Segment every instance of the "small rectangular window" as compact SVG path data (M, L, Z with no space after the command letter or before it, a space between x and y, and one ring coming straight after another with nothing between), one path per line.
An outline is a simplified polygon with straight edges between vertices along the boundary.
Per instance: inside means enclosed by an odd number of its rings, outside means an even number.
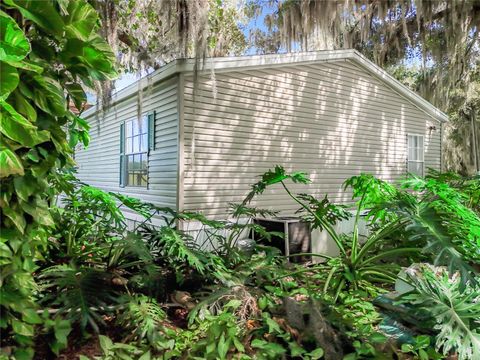
M407 169L408 173L414 174L423 178L424 174L424 139L423 135L413 135L409 134L407 137L407 146L408 150L407 165Z
M121 166L121 171L123 171L125 180L123 186L129 186L146 187L148 182L148 134L149 130L148 121L148 117L144 116L139 120L135 119L125 122L124 126L125 132L120 135L125 137L120 141L125 145L123 157L123 166Z

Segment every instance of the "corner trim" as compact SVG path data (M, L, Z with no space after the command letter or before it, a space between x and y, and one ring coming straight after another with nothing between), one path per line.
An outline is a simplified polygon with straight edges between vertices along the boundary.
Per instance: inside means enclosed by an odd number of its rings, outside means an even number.
M177 211L183 211L184 207L184 139L184 91L185 85L184 74L180 73L178 76L177 89L177 100L178 132L177 155L177 200L176 198Z

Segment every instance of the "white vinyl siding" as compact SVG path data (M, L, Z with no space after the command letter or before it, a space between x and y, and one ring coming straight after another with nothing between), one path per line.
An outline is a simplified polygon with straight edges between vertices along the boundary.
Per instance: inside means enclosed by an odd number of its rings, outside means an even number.
M142 114L146 115L155 112L155 145L150 147L148 159L148 188L136 187L120 187L119 183L120 163L120 124L138 117L138 101L136 96L125 99L114 105L104 114L93 114L86 118L91 127L90 131L91 141L88 148L76 150L75 159L78 165L78 176L80 180L104 190L118 192L150 202L160 206L176 207L178 146L177 76L158 84L144 89L142 97ZM133 216L127 212L126 216Z
M407 144L405 140L408 133L425 134L425 167L440 168L440 130L428 131L433 124L439 128L439 123L389 87L354 64L346 61L312 64L295 64L275 68L241 69L216 73L214 81L210 76L200 76L193 100L194 86L192 76L185 76L184 101L184 210L202 210L205 214L221 218L226 216L228 203L241 201L260 174L277 164L282 165L289 171L302 170L310 174L313 184L308 187L296 184L290 187L296 192L308 192L319 196L328 193L331 200L342 203L350 202L350 194L342 190L342 182L350 176L364 172L373 174L385 180L395 181L406 177ZM282 214L292 215L298 206L288 198L279 186L265 192L254 205L282 210Z

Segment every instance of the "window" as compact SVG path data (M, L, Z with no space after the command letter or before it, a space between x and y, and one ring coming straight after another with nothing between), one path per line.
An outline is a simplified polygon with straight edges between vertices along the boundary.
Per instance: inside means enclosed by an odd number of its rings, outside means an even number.
M407 135L408 141L408 147L407 170L409 173L414 174L418 176L424 176L424 139L423 135Z
M121 124L120 133L120 186L148 187L148 156L149 150L153 148L153 133L154 115L151 114L140 119L141 120L133 119Z

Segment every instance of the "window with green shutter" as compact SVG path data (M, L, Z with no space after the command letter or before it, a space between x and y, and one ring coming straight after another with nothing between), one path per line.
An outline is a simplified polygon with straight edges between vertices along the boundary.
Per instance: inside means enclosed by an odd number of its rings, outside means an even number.
M148 152L154 148L154 129L155 115L152 113L142 117L140 120L134 119L121 124L120 133L120 186L147 187L148 183Z

